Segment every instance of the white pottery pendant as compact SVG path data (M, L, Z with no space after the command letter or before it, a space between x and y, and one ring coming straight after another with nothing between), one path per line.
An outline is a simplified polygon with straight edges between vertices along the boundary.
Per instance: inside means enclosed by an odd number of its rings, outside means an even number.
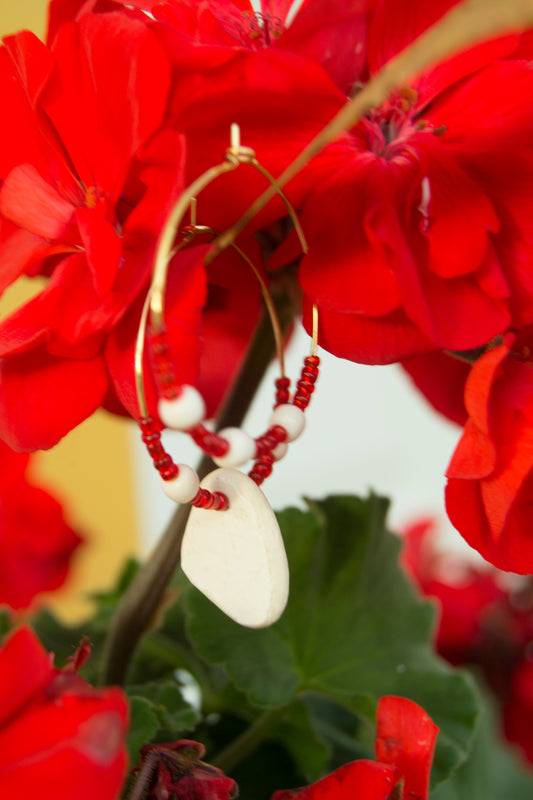
M201 483L202 488L227 494L230 507L224 511L193 508L184 535L181 550L181 566L191 583L227 615L239 624L252 628L261 628L273 624L282 614L288 600L289 576L287 559L278 523L271 507L263 493L249 477L234 469L220 468L210 473Z

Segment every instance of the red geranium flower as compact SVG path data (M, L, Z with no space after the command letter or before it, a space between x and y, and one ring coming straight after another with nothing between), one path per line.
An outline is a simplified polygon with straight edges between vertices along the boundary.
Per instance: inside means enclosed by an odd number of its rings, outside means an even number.
M533 348L533 332L530 327L518 335L507 334L504 343L488 351L473 366L466 384L465 403L469 417L447 471L446 506L451 521L470 545L479 551L484 558L502 569L524 574L533 572L533 539L531 535L531 510L533 506L533 371L529 358Z
M319 306L323 347L338 355L365 363L386 363L434 349L466 350L483 345L512 324L530 323L533 318L533 282L529 266L533 249L529 185L533 176L533 108L522 99L533 91L533 77L528 60L513 59L519 40L511 36L480 45L417 77L311 163L304 180L316 173L315 185L303 205L301 221L309 239L310 252L302 261L299 280L308 299ZM454 0L437 2L380 0L368 28L368 65L372 75L450 7Z
M0 324L0 380L0 436L17 450L48 448L101 405L139 416L134 380L133 353L141 310L153 265L155 250L166 216L184 187L184 138L177 132L163 127L170 87L169 64L160 46L146 25L123 14L84 15L80 22L63 25L50 50L27 32L7 39L0 58L0 86L11 110L9 125L2 126L0 165L0 288L5 288L20 275L41 276L48 282L41 292ZM218 323L215 335L226 357L223 374L218 371L213 381L202 378L212 412L228 384L259 314L259 287L242 278L242 267L234 267L221 279L215 275L212 287L233 288L231 303L223 291L208 292L206 271L203 265L206 245L177 254L170 267L166 304L169 346L175 355L178 380L196 384L200 367L202 314L213 314ZM226 324L225 310L233 314L236 297L244 310L236 324ZM147 374L147 391L150 408L154 412L155 388Z
M119 15L112 17L87 17L78 25L65 26L51 53L32 34L22 33L5 41L0 60L0 85L11 110L9 125L2 126L0 172L3 183L0 193L1 228L0 233L1 284L3 288L21 274L51 276L43 291L0 325L2 397L0 405L0 433L16 449L48 448L102 404L110 383L104 353L107 334L117 325L148 279L156 236L168 204L168 195L179 186L179 142L161 138L155 151L147 147L163 116L168 90L168 64L158 45L145 27ZM136 184L125 188L134 162L143 154L135 172Z
M360 797L366 800L387 800L393 796L399 800L428 800L429 778L438 729L423 709L412 701L401 697L387 696L380 699L377 712L376 761L360 760L345 765L316 783L302 789L279 791L273 795L272 800L352 800Z
M15 453L6 445L0 442L0 605L4 604L14 609L27 608L40 593L59 588L66 579L72 555L81 542L81 537L66 523L61 505L45 490L29 482L27 476L30 457L23 454Z
M119 688L96 689L87 684L71 667L58 670L32 631L22 627L7 639L0 651L0 796L7 798L20 797L26 790L44 800L116 800L125 775L127 756L124 742L127 726L128 709L125 697Z
M62 0L52 0L50 5L48 40L52 41L61 25L69 20L81 18L82 14L102 12L124 7L130 15L134 8L148 13L157 22L153 27L175 67L182 72L203 72L220 67L239 55L269 47L288 52L296 53L320 64L342 90L349 94L365 70L367 14L376 0L303 0L292 20L288 19L294 0L261 0L259 12L248 0L206 0L200 4L184 0Z
M533 90L533 76L526 60L530 40L512 36L482 44L423 74L317 157L287 189L294 204L301 207L311 252L301 261L300 282L310 306L313 301L320 311L321 344L333 353L361 362L382 363L440 349L469 350L484 345L511 325L521 325L533 321L533 281L526 269L533 245L530 227L528 175L533 177L533 110L521 100ZM324 71L328 68L321 54L326 48L346 66L330 73L345 91L345 83L365 80L456 3L455 0L440 0L431 4L411 0L407 5L396 0L349 4L345 12L335 8L331 27L314 38L326 5L309 0L286 31L285 18L288 6L265 3L260 20L254 15L248 3L210 2L193 14L190 4L174 0L135 3L123 13L142 17L175 63L170 120L177 129L185 132L190 148L187 179L192 180L213 162L213 147L219 153L230 122L236 119L242 126L246 141L273 174L278 174L346 100ZM208 220L218 230L231 223L265 185L235 173L206 192ZM109 3L57 3L56 25L73 13L108 9ZM271 207L270 216L257 218L254 230L285 214L280 203ZM271 263L274 267L298 255L288 244ZM334 13L352 15L357 24L344 26ZM279 37L273 36L272 15L280 17ZM366 61L353 53L367 53Z

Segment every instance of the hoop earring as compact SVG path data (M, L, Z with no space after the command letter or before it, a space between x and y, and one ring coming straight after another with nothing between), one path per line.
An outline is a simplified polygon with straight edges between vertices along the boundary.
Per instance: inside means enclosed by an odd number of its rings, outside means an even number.
M306 358L292 398L283 363L283 345L279 322L271 296L257 268L237 245L231 245L258 278L273 327L281 370L276 386L274 410L266 432L254 439L239 428L227 428L214 434L204 426L205 404L199 392L191 385L177 383L165 333L164 312L169 263L175 255L202 234L218 236L209 226L196 224L196 197L216 178L243 165L252 165L275 186L275 180L257 161L253 150L241 146L238 127L233 124L231 144L222 163L208 170L189 186L177 201L163 229L156 254L153 276L141 316L135 352L135 374L142 438L161 478L165 493L177 503L190 503L193 508L182 542L182 568L194 585L238 623L252 627L271 625L281 614L288 599L288 566L279 527L270 505L258 487L272 473L274 462L285 455L288 444L300 436L305 426L304 412L308 405L318 376L320 359L317 354L318 312L313 306L313 332L311 354ZM161 426L148 412L144 381L145 345L148 341L151 349L159 395L158 414L165 427L186 433L219 466L200 483L197 473L189 465L175 463L161 443ZM302 249L307 249L296 213L283 193L279 189L302 243ZM226 558L229 541L233 550L241 549L241 557L224 564L224 581L216 580ZM192 223L180 232L180 226L189 209ZM237 470L249 461L254 462L247 476ZM246 581L249 574L259 576L251 587ZM175 247L173 241L179 232L182 238ZM210 515L208 510L226 513Z

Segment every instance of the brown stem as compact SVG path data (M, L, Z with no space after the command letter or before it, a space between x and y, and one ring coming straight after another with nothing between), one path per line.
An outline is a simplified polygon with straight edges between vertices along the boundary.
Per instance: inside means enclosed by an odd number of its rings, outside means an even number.
M137 574L123 597L109 631L104 647L102 663L101 680L104 685L124 683L127 670L140 639L150 627L163 598L168 585L179 563L182 538L190 511L190 505L183 505L178 508L164 533L149 558ZM217 421L217 427L239 426L247 413L265 372L276 352L274 339L268 315L264 313L258 325L237 378L233 385ZM292 313L286 297L276 303L282 329L286 335L292 318ZM214 467L211 460L204 456L197 471L201 479Z

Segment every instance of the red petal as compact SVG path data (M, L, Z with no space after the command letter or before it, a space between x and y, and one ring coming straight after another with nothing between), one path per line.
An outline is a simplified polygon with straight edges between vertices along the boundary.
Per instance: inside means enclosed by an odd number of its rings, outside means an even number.
M417 357L404 362L402 366L418 388L437 411L459 425L465 425L467 414L463 399L465 383L470 370L470 364L443 353L433 353L428 356Z
M124 740L126 729L126 701L119 689L112 689L97 691L86 685L86 689L73 694L66 692L55 699L42 696L26 706L20 715L0 732L2 755L0 763L0 792L6 797L16 796L16 792L22 781L27 781L29 785L39 785L39 795L42 800L55 800L59 797L69 800L115 800L123 783L127 761ZM76 783L64 780L66 776L76 775Z
M447 278L474 273L483 262L486 255L489 241L487 234L497 232L499 228L498 218L491 203L476 184L453 160L431 143L427 148L427 137L419 144L424 147L421 180L421 195L425 195L420 205L420 234L427 240L429 268L437 276Z
M95 690L74 673L55 671L49 658L32 632L24 627L10 636L0 651L0 685L2 690L0 736L0 795L5 798L20 795L21 786L38 786L40 800L95 800L115 800L123 782L126 765L126 750L124 742L127 724L127 701L120 689ZM65 780L65 776L75 776L77 781Z
M169 84L168 63L157 42L145 25L119 14L84 15L79 23L66 25L60 30L54 45L56 68L46 86L41 98L42 107L54 124L86 189L96 186L105 190L114 201L118 198L132 158L159 126L165 109Z
M491 399L492 391L495 381L502 373L502 368L509 351L509 343L489 349L474 365L467 380L465 387L465 404L469 415L480 430L490 436L494 431L494 426L491 420Z
M428 117L434 125L446 124L446 132L442 138L442 144L465 171L472 175L492 202L500 219L501 233L494 239L497 251L513 294L513 313L519 325L530 322L533 317L533 280L529 266L533 239L530 222L533 211L530 194L525 189L533 175L533 162L528 145L533 135L533 113L529 105L522 102L533 90L533 77L526 62L503 62L486 68L450 92L430 110ZM496 108L490 99L495 93L502 98ZM513 147L507 146L512 139Z
M0 193L0 212L8 219L22 228L45 239L71 241L75 238L72 222L74 211L73 205L62 197L37 171L31 164L24 164L11 170L2 186Z
M46 79L52 67L52 58L46 48L33 34L25 33L5 40L8 46L0 48L0 86L3 102L9 110L9 124L0 125L0 177L5 178L9 171L18 164L30 162L40 171L46 169L51 149L49 145L43 145L44 139L41 126L33 108L30 88L24 83L27 73L25 62L13 63L12 54L17 50L18 54L27 52L27 60L31 62L32 66L40 75L42 80Z
M0 506L0 603L15 609L27 608L40 593L54 590L60 587L66 579L72 554L81 542L80 537L66 524L60 504L47 492L30 484L21 476L17 485L2 487L5 493ZM8 449L3 443L0 450L2 456ZM20 458L24 458L22 454L14 454Z
M300 282L304 290L318 305L334 312L352 313L372 317L382 316L395 310L401 303L400 290L393 266L395 253L394 240L396 224L387 224L389 215L396 216L390 201L390 187L383 184L384 173L382 160L360 153L360 161L348 153L348 166L315 190L306 204L302 219L303 229L309 231L310 253L301 261ZM330 211L334 199L334 213ZM391 176L385 167L385 175ZM381 229L377 231L380 221Z
M500 445L498 454L500 467L494 475L488 477L481 481L481 493L485 510L493 536L498 540L506 525L508 516L517 499L519 493L526 480L533 471L533 428L523 428L516 440Z
M372 319L350 314L338 314L319 307L319 345L335 355L363 364L387 364L432 351L435 346L418 331L402 312L397 312L378 319ZM307 297L304 309L304 326L310 334L312 330L311 303Z
M468 419L462 436L454 452L446 473L446 477L453 478L476 479L488 477L495 469L497 464L497 454L495 445L488 436L481 431L475 424L472 419Z
M0 437L15 450L28 451L51 448L66 434L94 412L100 405L107 389L108 379L103 359L97 358L85 361L62 359L51 356L42 348L37 348L26 353L6 358L0 363L0 377L3 387L0 396Z
M306 0L300 7L291 25L273 45L281 49L293 51L321 65L341 91L351 94L357 81L364 80L365 74L366 39L368 23L368 7L373 4L372 0ZM283 18L283 14L278 12L278 16Z
M92 358L102 347L103 330L123 314L125 310L122 298L115 293L109 293L103 300L96 294L85 256L78 254L62 260L55 269L52 278L41 293L21 307L0 324L0 353L11 353L25 349L46 338L49 351L60 356L82 358Z
M40 237L21 229L4 219L0 218L0 293L13 283L32 266L37 263L49 253L50 249Z
M84 248L86 253L87 263L91 273L94 287L100 298L104 299L111 290L115 281L120 264L122 249L121 239L118 235L114 227L95 210L86 208L76 210L76 219Z
M143 152L138 177L143 189L141 198L126 220L122 233L123 262L116 278L114 289L124 305L129 305L146 286L152 272L156 250L161 230L176 201L185 188L184 177L185 155L184 136L166 129L155 136L148 147Z
M445 491L446 509L450 520L470 546L477 550L485 559L500 569L526 574L533 570L533 548L528 524L523 525L524 520L518 519L518 524L513 531L513 537L504 536L500 538L499 542L495 542L486 517L480 490L480 481L449 478ZM531 514L531 506L526 510Z
M361 798L365 800L388 800L395 785L395 770L383 764L365 760L359 760L342 766L334 772L312 785L299 790L277 791L270 800L290 800L295 797L299 800L324 800L328 798L332 800L356 799Z
M22 706L30 700L35 693L49 684L55 674L50 659L35 635L28 627L22 627L8 637L0 650L0 728L8 723Z
M426 800L428 796L430 774L437 735L439 730L425 711L413 701L402 697L387 696L380 699L377 714L376 758L380 762L395 767L397 779L404 779L404 796L415 800Z
M98 3L98 0L51 0L48 9L48 28L46 40L51 46L60 27L67 22L79 19L83 14L92 12Z

